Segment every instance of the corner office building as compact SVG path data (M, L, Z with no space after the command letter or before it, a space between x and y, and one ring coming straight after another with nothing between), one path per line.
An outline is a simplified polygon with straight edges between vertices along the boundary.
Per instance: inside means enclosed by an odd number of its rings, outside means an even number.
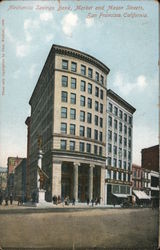
M67 196L71 199L74 197L76 201L84 202L87 198L92 199L100 196L104 198L105 167L106 163L106 114L107 76L109 69L101 62L95 58L82 52L69 48L53 44L30 100L31 110L30 133L30 185L31 193L36 190L37 182L37 161L38 151L37 140L38 136L42 136L42 145L43 157L42 168L50 178L46 183L46 199L50 201L54 194L63 198Z
M106 142L107 140L106 151L107 158L106 163L107 167L106 176L105 183L106 181L105 190L105 204L119 204L126 198L132 195L132 191L131 188L132 184L131 180L132 162L132 145L133 113L137 110L128 103L114 92L112 90L108 90L107 93L107 135Z

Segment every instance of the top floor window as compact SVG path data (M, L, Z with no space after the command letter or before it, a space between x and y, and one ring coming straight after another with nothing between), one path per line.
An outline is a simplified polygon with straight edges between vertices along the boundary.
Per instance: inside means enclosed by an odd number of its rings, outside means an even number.
M68 68L68 61L66 60L62 60L62 69L63 69L67 70Z
M123 114L121 110L119 110L119 117L122 119Z
M86 66L82 65L81 66L81 73L82 75L86 75Z
M118 108L116 107L114 107L114 113L117 117L118 113Z
M88 77L92 78L93 72L94 71L90 68L88 68Z
M99 74L100 73L96 72L96 76L95 77L96 81L99 81Z
M124 121L127 122L127 114L125 112L124 117Z
M112 112L113 107L112 103L110 103L108 104L109 110L109 112Z
M73 62L71 62L71 70L72 72L76 72L77 70L77 63Z
M101 74L101 81L100 79L102 85L103 83L104 85L104 78Z
M129 116L129 124L132 125L132 118L133 117Z

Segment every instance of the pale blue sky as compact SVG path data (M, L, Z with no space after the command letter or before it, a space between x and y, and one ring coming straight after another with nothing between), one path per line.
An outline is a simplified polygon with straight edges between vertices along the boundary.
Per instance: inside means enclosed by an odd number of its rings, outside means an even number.
M56 11L59 1L43 1L39 2L33 1L9 1L1 3L0 13L1 19L4 19L5 25L5 95L0 97L0 166L6 166L8 156L15 156L26 157L26 138L27 134L25 122L26 117L30 114L29 100L43 66L51 47L53 43L75 48L85 52L95 57L100 60L110 68L110 72L108 76L108 88L110 88L136 108L136 112L134 115L134 129L133 162L139 164L141 157L140 152L142 148L158 144L158 4L154 1L97 1L61 1L61 5L70 6L73 10L60 12ZM122 6L124 10L118 11L113 10L107 13L120 13L122 17L86 18L89 11L74 11L76 5L103 6L107 9L109 5L116 6ZM126 13L147 14L147 17L131 18L122 16ZM49 11L36 10L36 5L55 8L55 10ZM126 10L127 5L136 6L141 6L143 10L132 11ZM33 10L20 10L24 5L27 9L30 6ZM18 10L9 10L10 6L18 7ZM99 15L101 11L97 12L95 10L91 12Z

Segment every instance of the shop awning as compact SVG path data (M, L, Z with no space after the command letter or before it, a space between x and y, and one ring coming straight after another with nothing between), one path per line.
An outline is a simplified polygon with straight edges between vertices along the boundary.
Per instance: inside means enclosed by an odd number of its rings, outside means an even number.
M149 196L143 191L133 190L133 192L137 197L139 199L151 199L150 196Z
M118 198L128 198L128 195L124 194L117 194L119 193L116 194L114 193L112 194Z

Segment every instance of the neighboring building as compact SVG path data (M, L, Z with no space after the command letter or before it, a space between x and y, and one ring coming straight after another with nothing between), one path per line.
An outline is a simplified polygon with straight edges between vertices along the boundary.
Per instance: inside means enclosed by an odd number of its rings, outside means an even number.
M149 173L150 177L150 195L152 199L153 201L153 199L157 200L158 203L159 197L159 172L153 171L151 169L150 175Z
M14 178L14 194L16 198L21 197L23 201L25 201L26 193L26 168L27 160L24 158L17 166L15 169Z
M31 193L37 190L37 163L38 149L37 140L40 135L42 139L43 161L42 168L50 178L46 185L46 199L51 200L54 194L63 198L67 196L83 202L88 198L92 199L100 196L104 199L105 166L106 164L106 116L107 76L110 70L104 64L95 58L87 54L74 49L56 45L53 45L44 66L29 102L31 106L30 135L30 150L29 154L30 168L30 183ZM128 129L132 127L130 118L134 110L129 104L127 116L128 121L127 125ZM126 172L130 174L127 167ZM131 164L130 160L126 163ZM128 180L128 187L130 188Z
M30 121L31 121L30 117L27 117L26 121L25 122L26 126L27 124L27 155L26 170L26 197L28 201L30 198L30 161L29 157L30 153Z
M152 170L158 172L159 172L159 145L155 145L157 146L154 146L142 149L141 153L142 155L142 168L149 169L147 170Z
M7 188L8 194L13 193L14 193L14 173L15 169L20 162L21 162L23 158L19 158L18 156L16 157L8 157L7 164Z
M7 187L7 168L0 167L0 191L5 192L5 191Z
M143 168L142 169L142 188L141 188L149 197L150 195L150 182L151 184L150 173L151 171L147 169Z
M106 142L107 140L106 151L107 159L106 163L107 167L105 185L106 188L105 203L109 204L113 204L122 203L123 199L128 197L128 196L132 195L131 170L132 172L132 151L133 117L133 113L137 110L114 92L112 90L108 90L107 93L107 137Z
M141 166L134 164L132 164L132 185L133 189L135 189L140 190L142 187L142 170Z

